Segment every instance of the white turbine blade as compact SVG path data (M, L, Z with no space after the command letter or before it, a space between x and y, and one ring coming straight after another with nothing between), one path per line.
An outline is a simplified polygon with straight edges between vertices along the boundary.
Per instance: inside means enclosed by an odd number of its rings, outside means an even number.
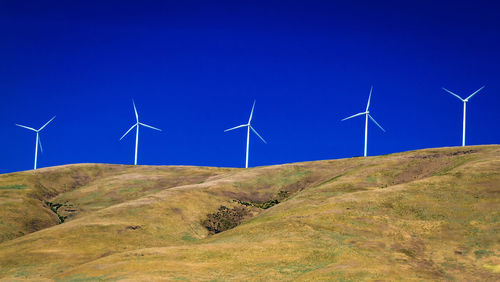
M56 116L55 116L51 119L38 130L39 131L40 131L45 127L54 119L55 119Z
M482 86L482 87L473 93L468 97L464 100L469 100L471 98L485 87L486 86Z
M136 118L137 122L138 120L138 115L135 104L134 99L133 101L133 105Z
M263 142L267 144L267 143L257 132L251 125L250 128Z
M450 91L443 87L442 88L442 89L458 98L462 101L463 101L465 100L461 98L461 97L454 93Z
M361 112L363 113L359 113L343 119L340 121L343 121L351 118L365 114L367 113L365 112Z
M385 129L380 126L380 124L378 124L372 116L368 114L368 116L381 130L385 132Z
M36 132L38 131L33 128L18 124L14 124L17 126L31 130Z
M369 97L366 109L366 111L368 111L370 104L371 96L373 88L373 86L371 86L370 93L369 92Z
M136 126L138 125L136 124L134 124L120 139L121 140Z
M43 152L43 151L40 137L39 136L38 134L38 142L41 152L42 154Z
M155 130L162 131L161 129L157 128L154 127L143 123L139 123L139 124L144 126Z
M251 121L252 120L254 108L255 106L256 101L255 99L252 107L251 112L248 123L249 125Z
M242 124L244 125L240 125L229 129L224 130L224 132L225 132L239 128L248 126L248 124Z

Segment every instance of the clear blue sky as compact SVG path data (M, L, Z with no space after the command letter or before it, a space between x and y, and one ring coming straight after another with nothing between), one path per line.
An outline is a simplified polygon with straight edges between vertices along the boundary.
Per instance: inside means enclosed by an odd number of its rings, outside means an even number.
M462 128L462 102L441 90L443 86L465 97L481 86L487 86L468 103L467 144L500 144L500 32L500 8L491 1L155 1L0 1L0 133L0 173L31 169L34 155L35 133L13 125L17 123L38 128L53 116L58 116L41 134L44 152L38 159L39 167L77 163L133 163L135 135L118 140L135 121L131 100L135 99L142 122L164 129L161 133L146 128L140 129L139 164L164 165L244 166L246 131L242 129L224 133L223 130L247 122L253 99L257 100L253 125L269 144L264 144L253 134L250 144L250 167L302 161L351 157L363 154L364 118L358 118L340 122L342 118L364 110L370 86L374 86L371 108L373 116L388 132L383 133L372 122L369 127L368 155L377 155L424 148L461 145Z

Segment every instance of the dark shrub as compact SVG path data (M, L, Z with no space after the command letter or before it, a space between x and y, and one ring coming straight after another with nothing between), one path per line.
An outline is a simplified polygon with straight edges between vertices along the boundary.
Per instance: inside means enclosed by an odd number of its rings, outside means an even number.
M249 214L249 211L246 207L238 206L230 209L225 206L220 206L217 212L212 214L207 214L207 219L202 222L203 226L212 234L216 234L221 232L235 227L241 223Z

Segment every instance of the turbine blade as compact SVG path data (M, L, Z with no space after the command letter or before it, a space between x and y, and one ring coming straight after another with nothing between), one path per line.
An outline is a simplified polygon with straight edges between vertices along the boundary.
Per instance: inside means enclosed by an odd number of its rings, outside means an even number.
M18 124L14 124L17 126L31 130L36 132L38 131L33 128Z
M374 118L370 115L368 113L368 117L383 131L386 132L386 130L380 126L380 124L376 122Z
M154 127L143 123L139 123L139 124L144 126L155 130L162 131L161 129L157 128Z
M343 121L351 118L365 114L367 113L365 112L361 112L363 113L359 113L343 119L340 121Z
M136 126L138 125L136 124L134 124L120 139L121 140Z
M41 152L42 154L43 152L43 151L40 136L39 138L39 134L38 136L37 139L38 137L38 142Z
M137 122L140 121L138 119L138 115L134 100L133 101L133 105L136 118Z
M369 97L366 109L365 111L368 111L370 104L371 96L373 88L373 86L371 86L370 93L369 92Z
M249 126L252 131L265 143L267 144L267 143L257 132L252 126Z
M229 129L224 130L224 132L225 132L239 128L247 126L250 126L247 124L242 124L244 125L240 125Z
M256 101L255 99L252 107L251 112L248 123L249 125L251 121L252 120L254 108L255 106Z
M464 100L469 100L471 98L485 87L486 86L482 86L481 88L477 90L468 97Z
M462 101L463 101L465 100L461 98L461 97L454 93L450 91L443 87L442 88L442 89L458 98Z
M38 130L39 131L40 131L45 127L54 119L55 119L56 116L55 116L51 119Z

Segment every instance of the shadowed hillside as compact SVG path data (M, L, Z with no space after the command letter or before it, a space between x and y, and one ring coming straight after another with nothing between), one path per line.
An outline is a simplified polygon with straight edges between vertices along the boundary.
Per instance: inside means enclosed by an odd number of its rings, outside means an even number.
M131 166L90 164L72 165L0 175L0 279L59 279L73 281L106 279L155 280L161 279L182 280L385 280L439 280L500 281L500 145L421 150L374 157L319 161L244 169L174 166Z

